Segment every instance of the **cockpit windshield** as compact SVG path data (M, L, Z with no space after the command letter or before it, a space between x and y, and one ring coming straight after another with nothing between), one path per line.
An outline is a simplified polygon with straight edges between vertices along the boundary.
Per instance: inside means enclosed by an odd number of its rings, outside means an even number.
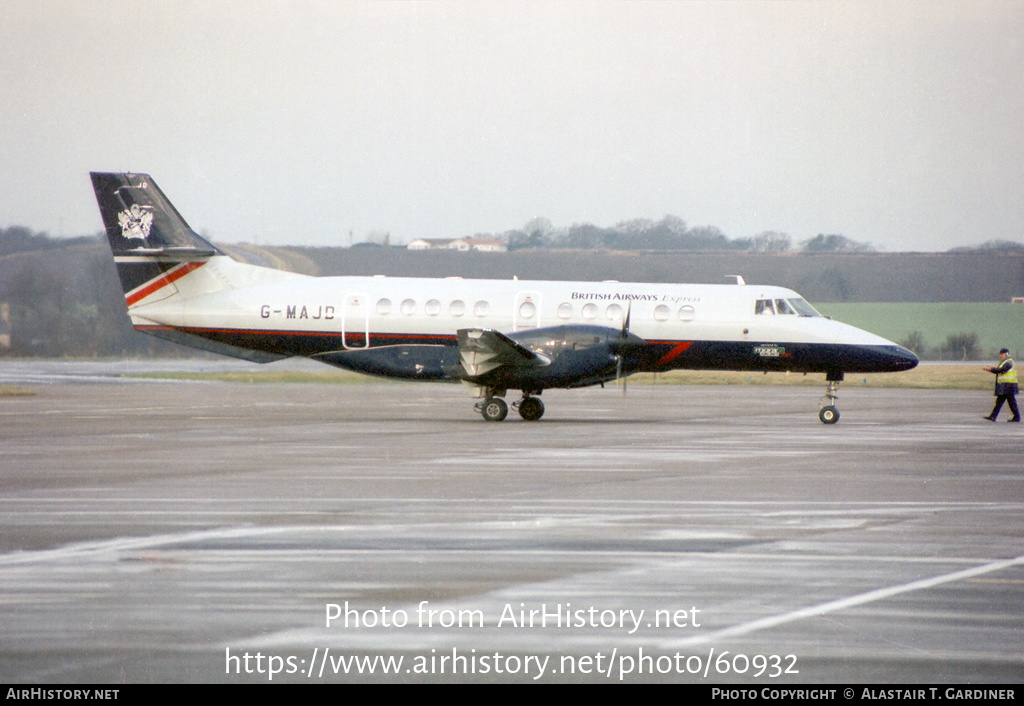
M801 298L793 298L789 299L758 299L755 303L755 315L789 315L811 317L817 317L822 316L807 302Z

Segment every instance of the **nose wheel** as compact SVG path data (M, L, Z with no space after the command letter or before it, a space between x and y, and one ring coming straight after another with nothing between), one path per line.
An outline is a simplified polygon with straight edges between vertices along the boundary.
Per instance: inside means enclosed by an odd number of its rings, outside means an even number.
M827 424L835 424L840 419L840 414L835 404L838 398L838 391L839 383L843 380L844 374L840 371L827 373L827 389L820 403L819 418L822 423Z

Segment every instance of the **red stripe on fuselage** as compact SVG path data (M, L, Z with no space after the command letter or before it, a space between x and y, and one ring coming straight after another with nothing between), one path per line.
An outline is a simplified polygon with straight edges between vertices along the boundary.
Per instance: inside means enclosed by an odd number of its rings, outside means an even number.
M151 330L175 330L194 335L214 335L219 334L242 335L262 335L280 337L332 337L337 338L343 335L341 331L286 330L280 329L249 329L177 327L150 324L146 325L135 325L136 330L144 331ZM417 342L429 339L436 341L440 344L448 344L458 340L456 335L371 333L369 335L371 339L394 339L400 344L404 339ZM355 336L362 337L367 334L362 331L348 331L345 336ZM372 347L385 347L381 345Z
M683 353L692 345L692 342L682 342L673 347L672 349L658 360L656 364L658 366L662 366L666 365Z
M171 270L162 276L157 278L130 294L126 294L126 302L130 306L152 294L205 264L203 261L195 261L182 264L181 266Z

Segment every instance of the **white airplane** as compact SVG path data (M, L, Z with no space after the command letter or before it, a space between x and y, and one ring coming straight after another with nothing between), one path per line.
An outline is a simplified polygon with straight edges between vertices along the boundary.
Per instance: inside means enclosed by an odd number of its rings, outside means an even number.
M822 423L833 424L840 418L834 402L844 373L896 372L913 368L919 360L907 349L865 331L825 318L791 289L747 284L737 275L735 284L717 285L463 279L459 278L311 277L236 262L194 232L147 174L91 173L93 186L135 329L193 347L261 363L300 355L360 373L410 380L464 382L481 401L475 407L487 421L503 421L509 410L504 398L509 390L522 390L522 399L512 404L526 421L539 420L545 411L540 396L545 389L583 387L617 380L638 371L660 372L675 369L778 371L826 374L827 388L818 412Z

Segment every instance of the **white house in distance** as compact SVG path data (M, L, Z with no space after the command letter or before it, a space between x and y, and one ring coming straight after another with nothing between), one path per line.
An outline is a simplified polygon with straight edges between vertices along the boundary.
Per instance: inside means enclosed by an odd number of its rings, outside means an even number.
M411 241L406 247L410 250L417 250L440 249L446 248L448 243L452 241L449 239L426 239L420 238Z
M412 250L445 249L451 249L463 251L498 252L507 252L507 244L503 241L492 238L461 238L459 239L416 239L407 244L407 249Z

